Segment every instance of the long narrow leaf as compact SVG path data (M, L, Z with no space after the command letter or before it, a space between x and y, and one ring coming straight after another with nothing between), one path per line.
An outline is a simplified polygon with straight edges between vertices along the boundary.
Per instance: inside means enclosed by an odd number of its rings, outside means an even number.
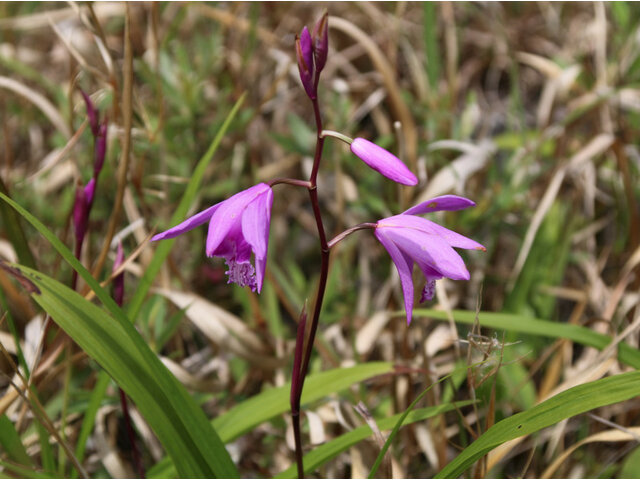
M129 321L118 322L99 307L90 302L76 292L39 272L17 265L13 275L21 275L22 283L31 282L30 291L33 298L84 351L98 362L128 394L135 403L173 459L180 475L184 477L226 477L237 476L237 472L222 443L202 412L184 389L149 349L133 326Z
M599 407L621 402L640 395L640 371L631 372L609 377L577 386L563 392L523 412L516 414L497 423L478 438L442 470L434 478L457 478L477 460L498 446L510 440L533 433L571 417Z

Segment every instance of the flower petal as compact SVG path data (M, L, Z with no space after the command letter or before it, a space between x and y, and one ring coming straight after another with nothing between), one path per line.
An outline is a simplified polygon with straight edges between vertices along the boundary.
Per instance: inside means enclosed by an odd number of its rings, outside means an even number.
M174 227L158 234L152 237L151 241L155 241L174 238L183 233L199 226L209 221L215 212L224 202L212 206L196 214Z
M409 215L401 214L394 218L402 217L401 223L403 227L421 231L432 235L436 235L440 237L453 247L474 250L479 250L486 251L485 247L475 241L446 228L425 218Z
M408 326L411 323L414 300L414 288L412 276L413 264L411 257L403 252L396 246L392 240L387 237L382 229L376 227L375 232L375 236L382 244L388 252L398 271L400 277L403 293Z
M226 250L223 243L227 238L232 244L242 238L241 221L242 216L246 207L256 196L260 194L266 185L262 183L236 194L219 204L220 208L216 210L210 220L208 233L206 243L206 252L207 256L227 256L217 251L222 244L222 248ZM237 228L231 231L234 226Z
M400 159L386 150L371 142L362 138L355 138L351 144L351 151L362 160L371 168L379 172L386 177L399 183L406 185L416 185L418 181L417 177L412 173Z
M467 280L471 277L460 255L441 237L412 227L412 222L416 217L401 215L378 221L378 229L382 228L389 239L395 243L404 253L411 256L422 268L429 267L445 276L454 280Z
M273 200L273 193L270 187L264 185L268 188L252 202L247 207L242 217L242 232L245 239L250 245L255 255L257 286L258 294L261 291L266 263L269 237L270 219Z
M438 211L454 211L468 208L477 205L473 201L466 198L454 195L443 195L423 202L403 212L404 215L415 215Z

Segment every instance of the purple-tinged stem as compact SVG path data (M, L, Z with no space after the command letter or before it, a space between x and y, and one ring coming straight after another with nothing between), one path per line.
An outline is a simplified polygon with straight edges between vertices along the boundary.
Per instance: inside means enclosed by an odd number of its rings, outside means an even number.
M308 339L306 345L298 379L292 382L291 402L292 420L294 430L295 452L299 478L304 478L302 445L300 433L300 417L299 417L301 397L315 338L328 277L329 259L329 250L321 214L317 190L317 178L324 145L324 139L321 135L322 129L322 120L318 102L316 98L312 100L317 132L317 139L313 165L308 188L318 232L321 251L321 270Z
M285 178L277 178L266 183L271 187L272 187L278 184L287 184L307 188L311 188L311 183L308 181L295 179Z
M331 240L328 243L329 250L335 245L351 234L359 230L368 229L375 229L378 225L375 223L363 223L352 227L344 231L337 235Z
M290 399L292 422L294 433L294 438L298 440L301 438L300 429L300 420L299 422L300 412L298 394L301 389L299 388L300 376L300 371L301 367L307 316L306 311L306 303L301 313L297 330L292 377ZM304 472L302 455L296 455L296 459L298 472ZM298 443L295 444L297 449Z

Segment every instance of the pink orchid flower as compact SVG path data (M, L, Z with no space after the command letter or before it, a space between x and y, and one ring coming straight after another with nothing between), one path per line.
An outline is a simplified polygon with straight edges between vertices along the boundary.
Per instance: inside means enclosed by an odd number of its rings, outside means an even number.
M198 213L176 226L153 237L152 241L173 238L209 221L209 226L205 250L208 257L224 257L229 269L226 273L229 277L228 283L236 283L241 286L249 286L251 290L260 293L263 283L266 264L273 193L271 187L264 183L260 183ZM251 252L255 256L255 269L251 262Z
M470 276L463 260L453 247L486 251L485 247L474 241L428 220L414 215L438 211L453 211L467 208L476 204L471 200L453 195L444 195L419 204L398 215L379 220L376 225L375 235L389 253L398 271L402 286L408 325L411 321L414 301L414 286L412 277L413 263L417 263L426 278L426 283L421 296L421 302L432 299L435 292L435 281L444 277L454 280L468 280Z

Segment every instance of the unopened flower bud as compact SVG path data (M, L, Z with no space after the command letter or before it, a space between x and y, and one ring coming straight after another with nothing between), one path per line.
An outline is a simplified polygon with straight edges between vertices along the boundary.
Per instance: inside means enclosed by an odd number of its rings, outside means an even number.
M311 36L306 26L305 26L302 31L300 36L296 38L296 54L299 70L301 80L307 94L312 99L316 99L316 89L314 83L314 61L313 46Z
M92 101L88 95L84 91L80 90L86 105L87 114L91 130L94 137L98 136L99 122L99 113L96 109Z
M319 21L315 24L312 35L313 43L313 52L315 60L315 67L318 73L320 73L324 67L326 63L328 51L328 13L326 11Z

